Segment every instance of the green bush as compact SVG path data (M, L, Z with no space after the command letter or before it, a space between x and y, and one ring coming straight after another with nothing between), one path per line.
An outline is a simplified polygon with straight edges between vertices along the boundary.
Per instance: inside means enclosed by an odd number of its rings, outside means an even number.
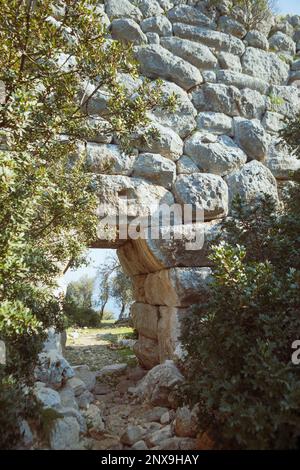
M212 285L210 298L206 305L200 305L191 317L184 324L182 339L189 357L186 367L188 380L185 391L185 400L199 404L199 427L205 430L209 428L214 430L215 436L224 447L248 449L271 449L294 448L300 443L300 391L299 368L291 363L292 342L299 338L300 324L300 298L299 294L300 276L300 220L299 187L295 187L292 194L286 201L285 210L277 213L268 199L251 211L245 211L239 202L236 207L236 218L223 223L227 234L227 241L212 248L212 255L214 280Z
M96 327L100 326L100 318L99 314L93 308L87 307L77 306L71 303L64 303L64 312L66 316L67 322L67 326L84 327Z
M228 3L230 17L231 16L235 18L243 24L247 30L259 29L262 24L270 20L272 13L275 8L276 4L276 0L230 0ZM208 6L216 8L221 4L220 0L210 0Z

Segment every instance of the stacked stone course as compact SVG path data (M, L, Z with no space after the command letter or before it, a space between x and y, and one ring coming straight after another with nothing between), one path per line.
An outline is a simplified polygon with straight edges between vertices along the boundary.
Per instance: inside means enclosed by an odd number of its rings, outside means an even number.
M300 109L300 16L291 16L270 21L270 25L262 31L249 31L226 11L226 1L220 13L206 9L208 1L148 0L104 0L103 11L112 39L134 44L134 53L141 66L141 77L135 80L125 75L120 75L120 80L133 95L145 76L153 80L162 78L164 95L177 94L177 107L175 113L154 109L149 116L160 137L146 143L139 134L131 137L135 151L130 155L123 155L113 137L97 136L86 148L91 169L102 183L99 195L100 202L105 204L108 215L116 213L120 197L125 195L136 201L140 208L149 204L166 203L192 204L204 208L205 221L201 224L206 236L202 250L190 251L185 249L185 240L131 240L118 242L118 255L125 270L133 279L136 301L132 308L132 318L140 336L135 351L143 366L148 368L182 353L178 339L182 319L189 314L193 305L207 299L211 274L207 257L207 244L218 230L220 220L228 215L233 197L239 194L245 204L252 205L261 195L268 194L278 200L277 183L289 179L290 171L299 168L299 163L279 142L278 134L286 118L293 117ZM105 124L108 96L104 90L94 95L89 105L93 114ZM198 228L193 222L182 228L187 238ZM99 239L96 246L111 247L116 245ZM132 210L131 216L139 215Z

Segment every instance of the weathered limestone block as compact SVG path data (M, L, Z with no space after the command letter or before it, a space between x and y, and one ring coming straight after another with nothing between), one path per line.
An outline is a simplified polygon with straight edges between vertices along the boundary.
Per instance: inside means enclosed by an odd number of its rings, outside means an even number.
M269 39L269 44L271 49L275 51L286 52L293 55L296 53L296 46L294 41L287 35L279 31L272 35Z
M267 158L264 163L266 166L278 180L289 180L293 179L294 172L300 170L300 160L295 157L296 156L291 155L288 148L282 144L274 145L269 146Z
M158 308L152 305L149 305L146 303L135 302L131 307L131 316L134 328L138 330L139 333L148 338L152 339L157 340L158 328L158 321L159 317L158 312Z
M238 101L238 105L240 112L241 116L247 119L261 119L265 112L266 108L266 97L258 92L254 90L246 89L240 90L240 96Z
M107 15L111 18L120 18L124 17L127 18L131 18L137 21L142 21L143 16L140 10L136 7L128 0L106 0L106 11Z
M240 96L240 92L237 88L233 86L228 86L223 84L205 83L200 89L193 92L192 95L192 101L195 107L200 111L210 111L222 113L226 114L230 116L239 116L239 110L237 104Z
M173 361L167 361L163 364L158 365L148 372L146 376L141 380L133 391L134 395L138 397L143 401L148 400L153 406L165 406L170 407L169 394L175 387L183 383L184 378L176 366Z
M243 55L242 60L243 72L250 75L263 80L271 84L278 85L284 85L287 81L289 73L289 66L284 62L274 53L264 51L260 49L256 49L252 47L248 47Z
M163 14L164 11L156 0L138 0L137 4L140 10L145 18L149 17L156 16Z
M300 90L293 86L273 86L270 90L269 95L267 99L267 110L274 112L279 113L287 117L292 118L298 113L300 112Z
M73 369L75 373L75 377L76 377L80 379L84 382L86 386L89 391L92 391L96 383L95 373L93 372L89 369L88 365L76 365L78 366L73 366Z
M170 111L161 107L157 107L152 110L150 114L151 120L165 127L169 127L182 138L184 138L196 127L195 117L197 112L189 98L188 94L177 85L171 82L163 81L161 87L163 98L166 99L174 95L176 96L176 101L175 110Z
M243 42L239 39L233 36L217 31L213 31L205 28L194 26L187 25L182 23L173 23L173 29L174 35L180 37L194 41L199 42L207 46L215 49L221 51L230 52L240 56L244 53L245 49Z
M171 307L182 307L191 305L191 304L207 300L209 293L209 285L211 281L211 268L175 268L167 269L154 273L148 275L145 280L145 296L147 303L154 305L165 305Z
M51 388L45 386L45 384L41 382L35 382L34 388L33 392L36 398L41 404L44 408L50 408L56 410L57 410L61 407L61 402L59 393Z
M97 175L98 188L97 193L99 200L102 216L107 215L112 216L119 215L119 210L122 215L127 213L129 218L141 216L149 214L149 208L155 208L160 204L172 205L174 201L173 194L161 186L151 184L140 178L131 178L124 176L102 175Z
M53 450L73 450L78 448L79 444L79 435L80 427L75 417L64 417L66 418L56 420L53 428L50 434L50 448Z
M167 15L170 21L174 23L185 23L191 25L201 26L206 27L213 27L214 25L211 19L205 15L198 9L188 5L178 5L168 11Z
M111 127L108 121L104 119L99 116L91 116L87 118L87 122L89 126L89 134L88 136L83 132L81 136L84 140L87 140L96 143L103 143L107 144L111 143L113 139L113 135L111 131Z
M262 80L245 74L230 70L221 70L217 72L217 81L222 84L235 86L236 88L243 89L245 88L255 90L263 94L264 94L268 91L269 87L268 83Z
M267 168L261 163L255 160L253 160L245 165L241 170L237 171L226 177L227 185L228 183L230 203L236 196L240 197L243 203L250 207L256 204L260 199L266 195L270 196L276 203L278 200L278 196L276 180L268 168Z
M144 286L147 275L137 275L133 277L132 276L133 290L133 295L136 302L146 303L145 290Z
M135 176L144 178L164 187L170 189L172 185L176 178L176 164L170 160L157 154L144 153L146 154L140 154L136 160L133 169L133 175Z
M183 153L183 142L179 135L170 128L162 125L154 121L152 125L151 123L148 128L142 129L138 132L131 136L131 141L133 146L137 148L142 152L152 153L159 154L176 162ZM155 136L145 136L145 134L149 129L153 129L156 131Z
M149 32L145 34L147 35L146 36L149 44L159 45L160 43L160 38L158 34L157 33Z
M277 134L283 129L285 125L284 121L284 117L283 115L276 112L267 111L264 116L262 122L262 124L267 132L271 134Z
M240 118L234 118L235 138L240 147L244 150L251 159L264 160L266 156L268 147L268 141L267 136L264 129L259 120L247 120Z
M151 369L160 363L159 357L158 342L155 340L145 337L140 334L138 340L135 344L133 348L134 352L136 355L140 363L143 367L147 369Z
M258 48L266 51L269 49L269 45L268 40L265 36L264 34L259 31L255 30L250 30L247 34L245 38L245 43L250 47Z
M175 55L180 57L185 60L189 62L196 67L202 70L209 69L213 69L217 66L218 62L215 56L207 46L189 40L176 37L166 37L161 39L161 45Z
M204 211L204 219L209 220L221 218L227 215L228 211L228 189L226 184L223 179L219 176L206 173L198 173L200 174L184 175L180 175L176 180L174 187L174 192L176 201L182 204L190 204L199 209Z
M198 132L186 141L185 148L185 153L192 158L192 159L203 172L212 173L223 176L241 167L247 160L247 156L241 148L237 146L235 142L229 137L225 135L219 136L215 142L209 143L205 143L205 134Z
M220 30L228 34L230 34L239 38L243 38L247 35L247 31L243 25L237 21L227 16L220 16L218 25Z
M218 57L220 65L222 69L228 69L233 70L237 72L241 72L242 68L241 64L240 57L230 53L226 52L221 52Z
M112 38L125 43L131 42L137 44L147 43L147 37L143 32L138 24L133 20L129 18L119 18L121 19L116 19L112 21L111 26L111 32Z
M198 167L193 161L191 158L186 155L183 155L176 163L177 169L177 173L180 174L188 174L199 173L200 171Z
M150 17L142 21L141 26L142 30L144 33L151 32L156 33L160 36L171 36L172 34L172 25L166 16L160 15L161 16L156 16Z
M197 128L201 131L206 130L204 131L210 132L217 135L226 135L233 136L234 133L233 128L233 119L229 116L223 113L207 112L200 112L197 117Z
M122 151L118 145L93 143L89 142L86 147L86 154L87 156L86 161L88 170L94 173L103 173L113 175L124 175L128 176L132 174L134 164L137 153L136 151L131 154L130 155Z
M140 64L142 73L151 78L156 78L158 77L173 81L185 90L188 90L197 85L202 83L203 80L200 71L188 62L174 55L160 45L149 45L142 47L137 47L135 53L136 57Z
M132 276L151 273L167 268L184 266L189 267L202 267L211 266L211 262L208 258L209 245L220 233L220 221L215 220L211 222L188 224L173 227L171 234L169 228L161 229L159 239L141 239L128 241L118 249L118 256L124 270L128 275ZM169 234L169 239L165 236Z

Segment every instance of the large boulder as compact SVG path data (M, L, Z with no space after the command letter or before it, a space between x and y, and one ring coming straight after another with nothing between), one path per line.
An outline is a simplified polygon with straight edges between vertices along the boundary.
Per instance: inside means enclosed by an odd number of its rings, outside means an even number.
M50 388L45 386L45 384L40 382L36 382L34 386L34 394L37 400L42 404L43 408L50 408L56 410L60 409L61 403L60 396L58 392Z
M200 9L194 7L189 5L178 5L168 11L167 15L170 21L174 23L185 23L191 25L201 26L206 27L212 27L213 23L209 17L202 13Z
M157 340L157 334L159 314L157 307L153 305L149 305L145 303L135 302L131 307L131 316L133 325L136 330L145 337L152 339Z
M238 105L240 112L241 116L247 119L261 119L265 113L266 107L266 97L257 91L249 89L250 88L246 88L241 90L240 89L240 93L238 101Z
M188 90L193 87L202 83L202 77L198 69L189 63L179 57L175 56L160 45L147 45L149 46L138 47L136 48L135 55L141 66L141 70L143 74L151 78L156 78L158 77L173 81L184 89Z
M133 152L129 154L122 151L119 146L110 144L101 144L89 142L86 147L87 161L87 169L94 173L101 173L117 175L131 175L135 159L137 152Z
M72 368L65 358L55 350L53 348L47 352L43 352L39 354L39 360L34 372L36 380L44 383L50 386L55 389L59 389L66 381L74 376L74 372Z
M173 26L174 35L179 37L201 43L211 48L221 51L231 52L232 53L240 56L244 53L245 49L243 42L239 39L230 35L217 31L210 30L202 27L188 25L181 23L174 23Z
M50 442L50 448L53 450L74 450L79 448L79 437L80 427L76 418L74 417L66 417L62 419L57 419L54 423L53 429L51 431L49 440Z
M239 89L233 86L229 86L222 84L208 83L203 85L200 89L196 90L192 93L192 101L195 107L200 111L211 111L219 113L223 113L230 116L239 116L239 112L238 103L240 96Z
M95 373L91 371L90 370L88 365L78 365L73 367L74 372L76 377L83 381L85 383L86 387L89 391L92 391L96 383Z
M139 338L133 348L134 352L138 359L140 364L146 369L151 369L156 366L160 362L158 345L158 341L144 336L141 334L139 334Z
M210 243L212 243L220 233L221 227L221 221L214 220L210 222L187 223L183 225L177 225L172 227L172 231L167 230L167 236L163 227L160 231L160 236L157 238L150 237L146 239L129 240L118 249L118 256L124 270L128 275L133 276L155 272L166 268L186 266L187 267L202 267L211 266L211 262L208 257Z
M270 93L267 99L267 108L269 111L279 113L289 118L293 118L297 114L300 112L300 89L293 86L271 86Z
M176 366L173 361L165 361L166 363L158 365L150 370L133 391L134 394L142 400L148 400L152 404L156 406L170 406L169 397L170 392L177 386L183 383L184 378Z
M131 18L139 22L141 21L143 16L140 10L136 7L128 0L108 0L104 3L106 3L106 12L109 18Z
M287 81L289 73L289 66L278 57L275 53L269 52L264 51L260 49L256 49L252 47L248 47L245 53L242 58L243 72L258 78L275 85L284 85Z
M278 202L278 194L276 181L270 170L257 160L253 160L245 165L241 170L233 172L233 173L226 177L227 185L228 183L230 203L237 196L239 196L244 204L250 207L255 205L265 196L271 197L275 203Z
M172 193L161 186L155 185L148 182L141 178L133 177L131 178L124 176L97 175L98 189L97 193L99 198L99 216L107 216L111 217L119 215L127 215L129 219L140 216L140 217L149 215L149 210L156 211L158 206L162 204L171 205L175 202ZM113 222L116 223L115 219Z
M176 37L161 38L161 45L167 49L174 54L189 62L196 67L203 70L208 69L212 69L216 67L218 63L217 59L208 47L202 44L196 43L189 40Z
M161 15L157 16L150 17L142 21L141 26L142 29L144 33L149 33L149 32L158 34L160 36L171 36L172 34L172 25L165 15Z
M247 120L240 118L234 118L235 134L235 138L240 147L244 150L251 159L264 160L266 156L268 148L268 139L265 131L262 125L259 120Z
M219 83L234 86L240 89L246 89L244 88L255 90L263 94L266 94L269 88L269 84L265 81L261 79L256 77L252 77L244 73L239 72L234 70L221 70L217 72L217 80Z
M168 128L170 128L182 138L184 138L196 127L195 118L197 112L189 98L188 94L177 85L163 80L161 88L164 100L171 97L176 96L175 110L169 110L159 106L152 109L150 116L154 123L157 123Z
M178 160L183 152L183 141L176 132L170 128L162 125L156 122L156 115L152 125L151 123L146 129L142 129L131 136L132 145L138 148L142 152L146 152L159 154L174 161ZM156 135L150 136L146 134L148 130L154 131ZM168 119L166 116L162 120ZM176 118L172 121L175 122Z
M176 164L169 159L165 158L158 154L145 153L139 155L135 162L133 170L133 175L135 176L144 178L154 183L162 186L168 189L170 189L176 177Z
M296 45L292 38L285 34L279 31L278 31L269 38L269 44L271 49L280 52L288 53L292 55L295 55L296 51Z
M209 112L200 112L197 117L197 127L200 131L204 131L219 135L226 135L233 136L233 119L225 114L221 113Z
M247 45L252 47L257 48L264 50L268 50L269 49L269 45L268 40L265 35L261 32L256 30L250 30L247 34L245 38L245 43L247 43Z
M145 18L159 15L163 14L164 11L157 0L138 0L137 4L140 10Z
M219 137L213 142L206 142L206 135L200 132L197 132L190 137L186 142L185 147L185 153L192 158L192 159L203 172L212 173L223 176L239 168L245 164L247 160L247 156L243 150L239 147L236 144L230 137L223 135Z
M154 305L160 305L184 307L201 301L207 301L209 293L209 285L211 281L211 268L175 268L167 269L147 275L145 282L145 296L148 303Z
M219 176L207 173L198 173L200 174L184 175L179 175L176 180L174 187L174 193L177 202L183 205L188 204L204 212L204 220L208 220L226 217L228 210L228 189L226 184L223 179Z
M111 26L111 34L113 38L119 41L127 43L130 42L137 44L147 43L147 38L143 32L140 27L133 19L127 18L123 18L121 19L116 19L112 21Z

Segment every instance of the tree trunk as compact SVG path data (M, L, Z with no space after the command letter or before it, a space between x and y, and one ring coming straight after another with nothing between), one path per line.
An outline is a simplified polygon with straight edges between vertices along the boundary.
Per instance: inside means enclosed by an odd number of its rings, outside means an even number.
M122 320L123 319L126 306L125 302L124 304L123 302L122 305L121 312L120 312L118 320Z

